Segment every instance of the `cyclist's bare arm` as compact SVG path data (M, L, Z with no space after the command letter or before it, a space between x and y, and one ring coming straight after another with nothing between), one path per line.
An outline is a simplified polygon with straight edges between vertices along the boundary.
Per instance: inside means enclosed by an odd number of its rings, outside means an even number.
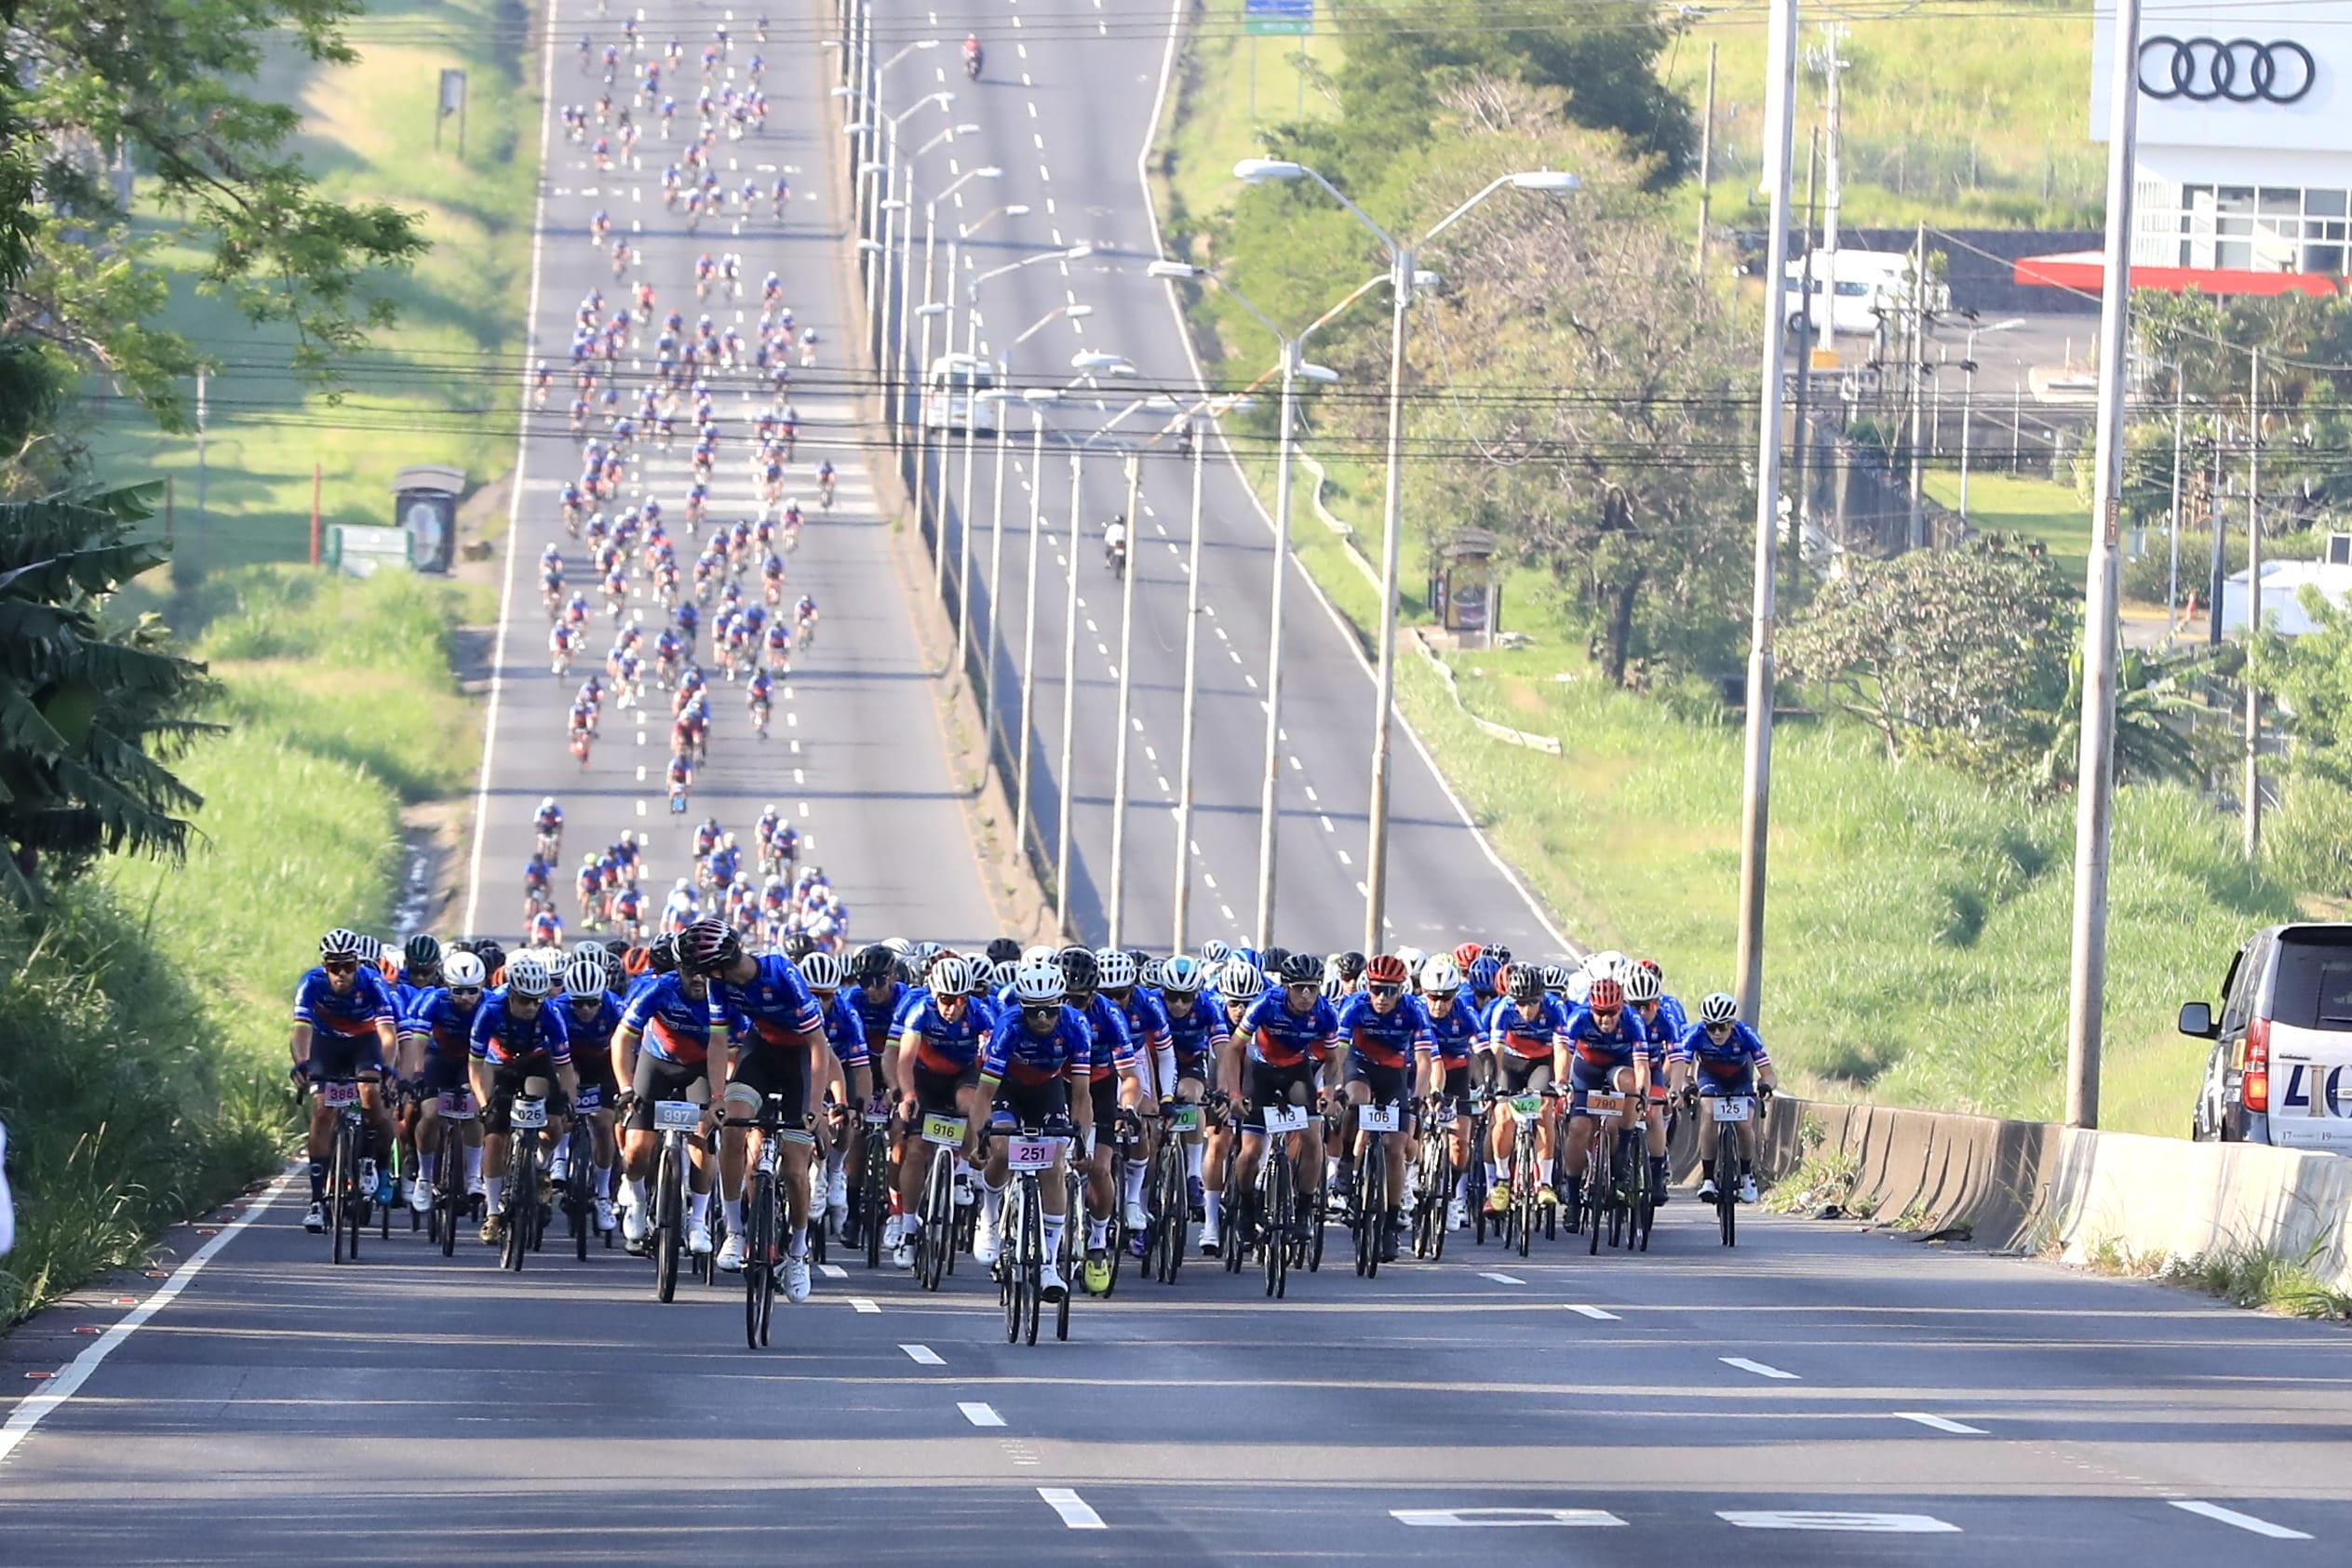
M292 1026L289 1040L289 1048L292 1063L296 1065L306 1065L311 1056L313 1038L313 1026L309 1022L297 1021Z

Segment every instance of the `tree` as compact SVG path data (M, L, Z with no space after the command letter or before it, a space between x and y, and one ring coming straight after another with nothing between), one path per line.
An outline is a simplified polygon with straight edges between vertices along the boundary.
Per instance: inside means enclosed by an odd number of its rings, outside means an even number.
M2292 771L2325 777L2340 787L2352 788L2352 610L2336 605L2310 586L2300 594L2301 606L2313 623L2310 631L2292 638L2266 629L2249 643L2249 664L2260 689L2276 699L2276 719L2293 740L2289 760Z
M44 887L75 875L102 851L181 855L193 830L187 815L203 802L168 767L194 740L221 727L191 717L213 690L203 666L174 652L166 631L150 616L126 631L108 630L98 614L103 597L164 557L159 546L131 541L132 526L152 515L152 487L0 504L0 834L12 851L0 864L0 892L24 908L40 903Z
M1858 561L1790 623L1781 643L1782 667L1792 678L1825 685L1843 707L1880 731L1891 757L1919 751L1996 776L2012 776L2045 749L2043 717L2060 707L2077 636L2067 589L2039 550L1992 534L1952 551L1915 551L1885 562Z
M2210 668L2213 660L2200 650L2166 659L2139 650L2124 650L2117 662L2113 764L2117 785L2171 781L2197 786L2204 782L2208 763L2188 726L2197 706L2182 682ZM2047 733L2036 778L2042 792L2053 795L2070 793L2077 782L2081 731L2083 661L2079 650L2068 660L2068 683L2056 707L2044 717Z
M83 372L103 372L173 429L186 422L175 383L197 367L195 345L155 323L168 296L165 248L192 245L206 253L197 287L231 298L250 320L289 324L297 335L296 369L328 382L335 355L392 319L391 303L371 291L373 280L424 249L420 216L380 203L343 204L322 198L287 143L301 121L296 110L244 94L269 47L291 47L320 62L355 59L342 33L358 0L0 0L0 436L14 436L0 462L21 461L39 426L21 418L28 389L51 400ZM134 226L127 197L132 175L146 176L152 207L169 221Z

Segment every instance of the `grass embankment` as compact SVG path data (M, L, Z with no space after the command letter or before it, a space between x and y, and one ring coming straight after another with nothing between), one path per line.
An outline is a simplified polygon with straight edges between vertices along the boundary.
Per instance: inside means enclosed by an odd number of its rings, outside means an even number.
M1784 724L1775 753L1766 1028L1776 1053L1804 1092L2025 1117L2054 1116L2062 1100L2073 829L2071 803L2031 805L1937 768L1890 763L1873 737L1833 720ZM1483 717L1568 740L1566 761L1489 739L1470 724L1418 658L1399 662L1399 704L1497 844L1584 942L1657 955L1675 990L1689 996L1731 985L1741 775L1739 730L1712 715L1681 716L1655 701L1597 688L1544 573L1521 570L1505 582L1503 624L1533 634L1535 646L1457 659L1463 697ZM2243 928L2294 913L2292 892L2244 867L2231 824L2186 792L2128 790L2117 804L2110 923L2103 1124L2154 1133L2181 1133L2204 1053L2171 1032L2177 1002L2209 988ZM1230 47L1207 37L1195 47L1164 141L1167 207L1187 227L1211 223L1230 199L1230 162L1253 150L1232 115L1213 113L1243 92ZM1374 624L1377 596L1338 538L1313 519L1303 483L1292 534L1302 560L1362 636ZM2026 492L1972 485L1972 502L2081 561L2084 545L2067 535L2080 504L2055 485ZM1377 542L1378 474L1335 463L1326 502ZM1425 620L1423 547L1408 527L1402 614ZM1219 318L1202 330L1253 362L1259 346Z
M2092 31L2090 0L2017 0L1974 16L1956 7L1933 14L1890 13L1843 18L1841 118L1844 133L1842 222L1861 226L2097 227L2103 204L2104 152L2088 135ZM1696 108L1703 107L1708 45L1719 46L1712 215L1718 223L1762 226L1767 216L1758 200L1768 22L1762 7L1699 11L1665 62L1664 77ZM1796 201L1802 203L1808 136L1826 122L1822 29L1806 28L1794 152ZM1697 212L1695 181L1684 192L1688 212Z
M57 920L36 935L0 923L0 1119L7 1120L21 1226L18 1249L0 1273L0 1326L94 1274L133 1261L158 1227L211 1203L272 1167L293 1127L282 1085L288 998L327 925L386 931L401 881L400 807L461 787L472 763L475 722L450 670L448 641L458 600L451 589L410 579L338 580L293 569L251 568L213 576L191 602L197 648L227 688L214 714L232 732L202 744L181 771L207 799L196 819L204 836L184 867L120 860L68 891Z
M340 404L304 387L287 370L291 341L282 329L253 327L225 301L197 295L190 276L177 279L164 324L187 335L218 367L208 384L204 512L200 517L195 439L159 433L137 406L93 393L91 438L101 471L173 479L176 583L184 587L208 570L248 562L306 559L314 463L320 467L322 524L390 525L392 475L412 462L459 466L477 487L510 472L523 346L515 326L525 311L539 114L537 55L523 37L528 9L511 0L383 0L351 29L360 58L349 66L317 66L280 49L252 90L302 110L304 128L291 145L329 196L389 202L423 213L433 249L382 291L399 305L399 324L343 367L348 388ZM454 117L433 146L439 73L446 66L469 73L465 157L458 157Z

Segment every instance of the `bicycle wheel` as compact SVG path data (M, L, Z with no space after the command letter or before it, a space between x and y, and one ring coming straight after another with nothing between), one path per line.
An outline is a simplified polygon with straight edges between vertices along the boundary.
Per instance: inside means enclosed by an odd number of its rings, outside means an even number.
M1323 1259L1328 1212L1328 1181L1317 1181L1311 1198L1303 1198L1297 1193L1294 1172L1294 1203L1303 1209L1308 1217L1308 1236L1302 1251L1305 1266L1310 1273L1318 1272Z
M1057 1265L1067 1286L1055 1307L1055 1338L1067 1343L1075 1290L1067 1287L1082 1267L1082 1258L1078 1243L1077 1227L1072 1219L1077 1210L1066 1208L1066 1218Z
M445 1258L453 1256L460 1212L464 1203L466 1193L464 1176L464 1150L462 1140L445 1132L434 1198L433 1219L438 1229L437 1240Z
M654 1219L652 1236L656 1272L655 1290L657 1301L666 1304L674 1300L683 1240L681 1178L675 1151L665 1147L661 1154L654 1192Z
M953 1227L955 1221L953 1199L952 1156L945 1146L934 1149L921 1206L921 1228L918 1237L917 1274L923 1288L934 1292L940 1289L948 1253L954 1244Z
M1180 1138L1172 1132L1164 1138L1161 1157L1162 1171L1161 1196L1162 1215L1159 1224L1163 1244L1163 1282L1173 1285L1181 1268L1189 1239L1189 1199L1184 1146Z
M1586 1209L1588 1219L1588 1255L1597 1254L1605 1221L1607 1217L1610 1206L1609 1139L1596 1133L1584 1181Z
M574 1242L576 1260L585 1263L589 1256L589 1232L594 1227L590 1167L594 1150L574 1133L569 1141L571 1145L565 1201L568 1221Z
M1520 1159L1515 1163L1512 1176L1514 1242L1519 1257L1528 1257L1537 1217L1537 1189L1532 1140L1522 1149Z
M1032 1190L1024 1205L1021 1256L1026 1308L1023 1329L1026 1344L1035 1345L1040 1324L1044 1257L1042 1231L1042 1197L1036 1192L1032 1177Z
M535 1131L510 1133L510 1153L505 1194L505 1223L504 1228L503 1266L511 1271L519 1271L531 1240L531 1228L537 1210Z
M767 1317L772 1281L774 1178L764 1170L754 1174L745 1211L745 1238L746 1245L743 1271L746 1300L746 1328L747 1347L756 1350L767 1343Z
M887 1212L885 1129L866 1128L865 1158L861 1182L862 1220L861 1228L867 1267L871 1270L880 1267L883 1227Z
M1230 1182L1230 1169L1228 1184L1223 1190L1227 1199L1220 1262L1228 1274L1237 1274L1243 1268L1248 1242L1257 1218L1252 1191Z
M1385 1134L1374 1133L1360 1162L1358 1203L1364 1212L1357 1219L1368 1240L1362 1251L1366 1259L1363 1273L1368 1279L1377 1277L1386 1235L1387 1190L1386 1178Z
M1267 1295L1279 1298L1285 1293L1289 1256L1294 1241L1292 1231L1293 1191L1288 1153L1278 1145L1268 1152L1266 1172L1264 1262Z
M1371 1199L1370 1184L1371 1152L1367 1152L1358 1162L1351 1200L1350 1228L1355 1271L1360 1278L1367 1277L1377 1266L1378 1236L1375 1223L1366 1214L1377 1212Z
M1728 1247L1736 1245L1736 1213L1738 1158L1738 1141L1733 1123L1720 1123L1716 1140L1714 1169L1717 1189L1717 1205L1721 1245Z
M330 1147L326 1185L323 1190L330 1237L331 1261L337 1266L352 1259L345 1253L344 1211L344 1164L348 1144L344 1131L339 1120Z

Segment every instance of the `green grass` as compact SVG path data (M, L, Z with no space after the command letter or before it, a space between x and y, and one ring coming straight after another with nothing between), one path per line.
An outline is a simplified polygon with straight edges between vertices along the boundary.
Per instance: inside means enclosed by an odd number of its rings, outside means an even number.
M400 305L400 324L344 367L350 386L339 404L305 389L285 369L291 340L285 330L250 325L226 302L198 295L187 275L177 278L164 324L186 334L219 366L209 383L204 481L199 485L195 439L160 434L136 406L97 395L90 440L102 473L171 478L176 581L183 587L217 567L307 558L314 466L319 471L322 526L391 523L390 480L396 468L422 462L459 465L478 487L511 469L522 349L515 327L525 308L538 118L536 56L515 43L525 11L510 0L395 1L372 6L356 34L362 57L349 67L315 67L281 50L251 90L302 108L305 126L293 145L328 196L387 201L422 213L434 248L408 274L390 278L383 292ZM465 68L471 84L466 157L458 158L451 121L439 153L432 145L439 69ZM444 39L441 44L385 45L367 41L386 32Z
M1952 7L1848 18L1841 107L1845 137L1842 222L1857 226L2093 226L2103 207L2104 154L2089 137L2091 26L2090 0L2013 0L1975 16ZM1695 25L1673 47L1664 75L1696 107L1703 106L1708 45L1719 45L1713 217L1720 223L1754 226L1766 221L1754 194L1759 181L1767 24L1762 6L1698 12ZM1801 76L1793 156L1800 221L1808 136L1824 122L1825 78L1808 63ZM1818 59L1822 32L1808 20L1801 46ZM1688 211L1696 213L1696 183L1685 194Z
M2040 543L2068 581L2079 583L2086 575L2089 554L2090 508L2072 487L2040 479L1979 473L1969 478L1969 522L1980 531L2014 533ZM1932 471L1924 476L1923 489L1929 499L1957 511L1959 487L1956 472Z
M195 820L203 837L184 865L118 859L68 891L57 919L36 931L0 920L0 1117L11 1127L11 1167L26 1227L0 1281L0 1325L98 1272L133 1261L160 1225L205 1207L267 1170L288 1145L290 1103L281 1090L291 986L312 961L319 931L337 923L384 932L401 888L401 806L461 787L479 747L475 720L449 669L448 638L463 606L455 590L412 578L336 579L292 568L251 567L212 574L182 605L205 630L195 645L227 686L216 713L232 732L199 745L181 771L207 798Z

